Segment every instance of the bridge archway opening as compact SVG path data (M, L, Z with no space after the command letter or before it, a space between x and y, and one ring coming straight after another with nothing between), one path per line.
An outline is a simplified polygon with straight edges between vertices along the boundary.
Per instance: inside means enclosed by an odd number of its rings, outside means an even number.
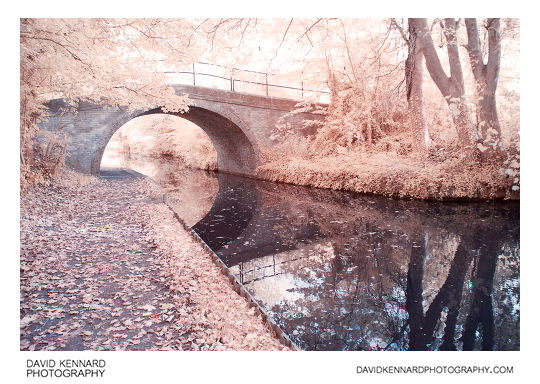
M106 151L114 135L118 132L125 135L126 125L130 130L133 126L137 126L139 121L146 119L158 130L163 129L159 122L160 118L173 120L181 129L176 130L181 133L183 126L188 126L192 132L195 125L204 132L204 136L198 135L202 139L199 144L199 149L208 147L208 139L211 143L216 153L218 170L230 173L249 176L253 175L259 159L258 151L253 139L248 138L244 129L240 128L238 124L220 114L201 107L190 106L187 113L163 113L160 107L129 118L122 124L112 125L109 134L103 138L101 147L93 161L96 172L101 168L104 155L105 153L105 162L110 161L110 155ZM190 164L198 168L217 169L213 162L212 154L208 154L208 165L200 161L196 164ZM117 136L112 143L118 141ZM163 149L167 149L166 145L162 145Z
M175 168L189 167L210 170L217 170L217 154L213 144L206 133L198 126L177 116L164 114L154 114L135 117L124 124L112 135L105 148L101 159L100 168L129 168L157 179L162 180L168 178L167 173L173 173Z

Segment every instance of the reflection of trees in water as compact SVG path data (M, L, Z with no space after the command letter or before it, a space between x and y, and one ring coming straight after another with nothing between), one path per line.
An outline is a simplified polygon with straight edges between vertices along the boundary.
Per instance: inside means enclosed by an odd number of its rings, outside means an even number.
M167 192L167 202L172 206L175 211L179 213L188 226L193 225L202 219L210 210L214 204L214 200L218 192L218 183L217 176L214 172L200 171L196 171L189 169L182 169L174 172L172 178L179 180L175 183L171 183L171 178L162 179L167 180L167 184L161 184Z
M425 313L422 306L422 297L423 267L426 254L425 242L420 232L413 236L409 266L407 275L406 308L409 315L408 319L409 331L409 350L427 350L433 343L442 313L445 312L446 322L444 329L443 342L439 349L446 350L456 350L454 340L457 320L462 299L463 286L465 281L465 275L472 260L472 253L466 245L463 238L459 244L451 264L447 278Z
M519 344L507 344L510 339L519 339L519 329L498 329L505 334L506 343L500 337L498 348L495 348L495 321L493 303L494 278L503 239L499 234L494 235L492 231L479 227L463 234L453 259L445 282L440 288L438 293L425 312L419 303L422 290L423 268L425 249L418 235L413 243L407 278L406 305L409 316L409 350L426 350L430 349L451 350L461 349L466 350L480 349L485 350L516 348ZM519 312L512 315L507 312L506 321L519 319ZM506 311L511 311L512 305L509 301ZM471 268L469 279L465 276ZM520 293L515 291L508 294L513 295ZM471 287L464 287L467 282Z
M283 324L298 331L297 339L308 345L310 349L354 349L369 350L392 349L428 350L433 349L448 350L495 349L495 324L492 300L494 278L497 262L498 244L471 248L483 235L478 233L461 240L451 261L447 276L427 308L423 299L424 267L427 252L425 234L418 232L410 243L410 256L406 271L393 261L390 250L397 248L395 243L380 255L372 252L368 257L348 256L335 250L335 257L325 265L319 267L314 275L309 268L292 271L297 279L308 282L307 287L296 289L302 292L303 298L272 309L277 313L283 312ZM499 335L499 342L514 338L519 339L519 329L505 329L499 327L499 332L505 332L506 336ZM497 314L510 320L515 319L511 302L501 305L504 312ZM508 345L498 344L496 349L514 348L519 345ZM364 248L370 238L362 238ZM375 240L371 245L380 244L380 238ZM322 279L323 284L309 283ZM472 275L467 282L467 271ZM386 239L388 245L392 239Z
M164 156L159 158L139 155L131 157L125 161L124 166L141 173L149 177L159 184L167 193L167 201L173 208L184 220L190 226L201 220L210 210L214 204L214 200L218 192L218 177L215 172L205 171L190 168L186 167L185 163L171 156Z
M485 205L433 205L391 201L381 208L378 203L355 202L351 199L338 206L329 199L319 198L325 191L316 191L315 196L283 195L273 187L263 193L264 204L280 213L294 212L274 229L291 239L295 227L306 225L306 220L317 223L323 238L331 243L334 256L322 264L284 265L283 269L302 283L293 290L302 294L300 299L286 301L272 308L283 327L293 330L295 340L309 349L358 349L365 350L398 349L422 350L519 349L519 304L519 262L519 223L511 218L513 209L489 207ZM512 250L514 261L502 266L500 259L505 247ZM494 285L497 270L501 277L498 285ZM497 294L497 305L492 301ZM510 287L502 286L509 281Z
M503 242L502 251L498 256L494 282L493 300L495 319L495 329L499 331L495 335L495 349L503 349L499 346L506 346L506 350L519 350L520 344L519 330L520 328L520 275L519 244Z
M392 252L401 246L404 241L392 235L391 231L376 231L371 230L346 242L336 242L332 241L334 256L323 265L309 265L302 269L289 271L298 279L307 282L306 287L297 289L302 292L302 299L286 303L285 316L291 315L285 323L292 323L292 327L300 330L298 338L308 345L310 349L356 349L360 350L381 348L384 339L390 339L400 326L400 309L403 297L394 288L400 279L399 252ZM295 317L297 313L306 314L303 318ZM279 312L282 308L274 308L274 312Z

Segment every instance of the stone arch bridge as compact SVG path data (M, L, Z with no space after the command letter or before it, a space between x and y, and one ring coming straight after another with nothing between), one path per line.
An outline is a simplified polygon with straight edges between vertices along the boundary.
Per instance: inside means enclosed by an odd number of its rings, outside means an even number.
M265 148L270 149L275 144L270 138L273 129L280 119L306 135L315 133L313 128L303 128L302 120L322 120L322 115L309 113L289 114L295 107L298 101L280 98L239 93L209 88L184 85L172 85L178 95L188 94L190 99L189 111L185 113L172 113L196 124L207 133L216 149L218 160L218 169L225 172L253 177L256 167L261 163L261 150ZM48 102L49 117L39 125L50 131L62 130L67 135L66 164L72 168L87 174L98 174L103 153L108 142L115 132L128 121L139 116L156 113L163 113L159 107L129 113L126 107L113 107L83 102L79 104L75 112L65 112L67 105L61 98Z

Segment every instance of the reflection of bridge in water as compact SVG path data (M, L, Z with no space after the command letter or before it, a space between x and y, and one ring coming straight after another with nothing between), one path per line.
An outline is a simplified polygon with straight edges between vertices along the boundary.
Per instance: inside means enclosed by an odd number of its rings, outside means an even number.
M314 262L321 262L320 254L321 248L320 242L314 244L298 245L297 247L279 252L240 261L236 264L231 266L233 273L237 274L241 283L247 285L268 278L270 278L289 273L294 267L289 265L299 262L312 260Z
M239 279L242 284L249 284L263 279L268 278L274 277L283 274L288 273L287 271L283 271L276 269L276 265L278 267L284 264L292 262L309 258L309 256L300 257L296 257L292 259L288 260L281 260L276 263L276 255L271 255L272 263L268 265L258 266L254 265L250 265L250 262L240 262L238 265L238 273ZM270 268L271 269L269 274L264 272ZM252 268L247 270L245 268L246 265ZM249 279L246 279L246 275L250 277Z
M257 189L257 181L230 175L219 174L219 191L210 210L204 218L192 227L199 235L220 257L229 266L236 265L247 261L296 249L298 244L307 243L322 236L319 227L313 223L308 222L293 229L286 234L282 231L275 231L281 227L285 217L280 215L267 215L263 213L261 192Z

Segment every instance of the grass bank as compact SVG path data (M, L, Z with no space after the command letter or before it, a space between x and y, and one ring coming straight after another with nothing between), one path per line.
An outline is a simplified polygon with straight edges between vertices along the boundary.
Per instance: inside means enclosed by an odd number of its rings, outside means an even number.
M514 179L507 170L496 165L484 165L480 167L473 164L468 165L458 156L442 161L428 157L413 157L390 155L384 152L379 154L333 155L281 159L267 162L257 169L257 177L265 180L330 189L342 190L381 195L390 197L441 200L519 200L519 190L512 189Z

